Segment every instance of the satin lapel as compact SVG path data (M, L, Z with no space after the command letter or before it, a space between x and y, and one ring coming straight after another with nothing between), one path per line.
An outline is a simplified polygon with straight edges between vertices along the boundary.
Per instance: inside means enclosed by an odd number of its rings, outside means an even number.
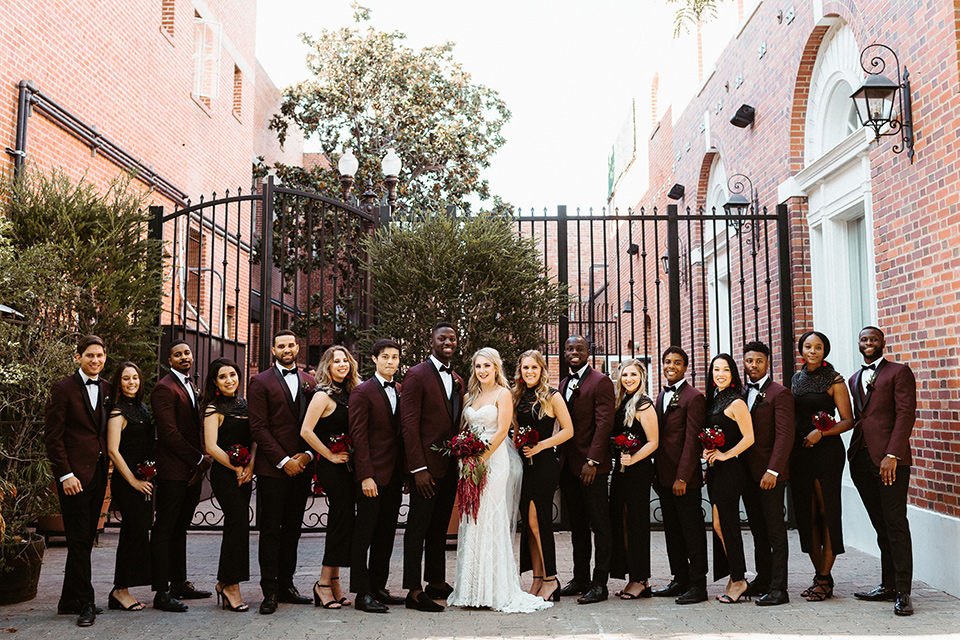
M299 409L298 424L302 424L308 405L306 394L304 390L307 381L302 377L303 373L298 370L297 374L298 382L297 404Z
M79 386L81 391L81 397L88 414L91 419L92 423L97 429L99 434L101 423L99 419L99 413L91 406L88 394L83 379L78 371L74 374L74 378ZM98 406L103 403L101 401L103 393L101 388L99 395Z
M457 382L457 377L454 375L452 375L453 383L454 387L452 393L453 416L450 417L453 422L455 416L459 414L461 410L461 403L462 399L456 388ZM463 383L461 379L461 389Z
M378 390L388 414L392 417L397 413L391 408L391 404L387 395L384 387L377 378L373 378L375 385ZM397 394L398 400L398 406L399 404L399 394Z
M853 377L853 388L852 392L854 404L854 407L858 415L862 414L864 405L863 401L862 384L861 378L863 374L863 369L855 373Z
M433 373L439 388L441 396L444 398L444 405L446 408L450 418L451 422L453 422L455 412L454 401L453 397L450 398L451 402L449 403L446 402L446 394L442 379L439 372L433 362L428 360L426 364ZM452 387L452 396L456 396L455 390ZM452 382L454 381L451 371Z
M658 415L658 419L662 419L664 414L663 407L663 400L665 392L661 391L658 395L655 407Z
M298 407L296 406L289 389L285 382L284 377L279 371L280 370L274 365L270 367L279 383L283 394L293 415L299 415ZM298 381L299 379L299 372L298 375Z

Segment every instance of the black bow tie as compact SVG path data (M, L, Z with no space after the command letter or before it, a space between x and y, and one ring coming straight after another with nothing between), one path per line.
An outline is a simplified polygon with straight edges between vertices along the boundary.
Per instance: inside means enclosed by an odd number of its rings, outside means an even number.
M758 383L748 382L746 386L750 389L755 389L759 390L760 388L760 384Z
M85 385L99 385L100 381L99 379L88 379L85 381Z
M668 391L672 392L676 392L677 390L677 386L673 385L668 385L670 386L666 386L663 388L664 392L668 392Z
M441 373L445 373L452 374L452 367L449 365L441 365L439 369L440 374Z
M871 370L876 371L877 366L874 362L874 364L866 365L861 365L862 370Z
M579 380L580 376L580 374L575 372L571 372L569 376L571 380Z
M297 374L297 370L298 369L295 368L291 369L285 369L283 370L283 374L284 376L291 375L295 375Z
M396 382L391 380L392 381L383 381L382 384L384 389L388 388L394 388L394 390L396 386Z

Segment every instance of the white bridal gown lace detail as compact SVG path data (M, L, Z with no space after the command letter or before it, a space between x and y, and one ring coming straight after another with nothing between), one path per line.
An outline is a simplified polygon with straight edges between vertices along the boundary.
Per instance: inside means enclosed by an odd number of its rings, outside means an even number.
M508 613L526 613L548 608L553 604L522 590L520 586L518 561L513 548L514 534L522 476L522 463L513 443L507 437L488 460L486 485L480 499L480 505L476 521L469 517L462 519L459 526L455 583L454 591L447 601L449 605L469 607L486 607ZM489 442L497 431L498 411L495 405L486 405L477 410L470 407L465 408L465 420L485 442Z

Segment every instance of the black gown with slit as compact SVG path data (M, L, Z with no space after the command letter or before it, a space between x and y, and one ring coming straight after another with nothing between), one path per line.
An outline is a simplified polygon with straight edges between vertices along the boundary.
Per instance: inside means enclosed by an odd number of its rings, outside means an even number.
M553 500L559 484L560 468L556 450L552 448L541 451L528 460L520 451L523 464L523 475L519 505L520 513L525 525L521 528L520 559L520 569L521 573L532 569L531 558L529 547L527 520L531 503L536 511L541 547L544 563L544 577L556 575L556 556L553 525ZM539 442L553 436L556 418L541 414L541 410L537 402L534 389L527 389L516 408L517 423L521 429L525 427L535 430L539 436ZM557 389L551 388L550 395L557 393Z

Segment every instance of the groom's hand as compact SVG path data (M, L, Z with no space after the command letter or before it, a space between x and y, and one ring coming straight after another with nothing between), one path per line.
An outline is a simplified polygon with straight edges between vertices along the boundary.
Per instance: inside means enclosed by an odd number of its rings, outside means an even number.
M427 469L417 471L414 475L414 479L418 493L425 499L429 499L433 498L435 494L434 485L434 479Z
M591 485L594 481L596 474L596 467L592 466L588 463L584 463L581 470L580 478L583 485L587 486Z

